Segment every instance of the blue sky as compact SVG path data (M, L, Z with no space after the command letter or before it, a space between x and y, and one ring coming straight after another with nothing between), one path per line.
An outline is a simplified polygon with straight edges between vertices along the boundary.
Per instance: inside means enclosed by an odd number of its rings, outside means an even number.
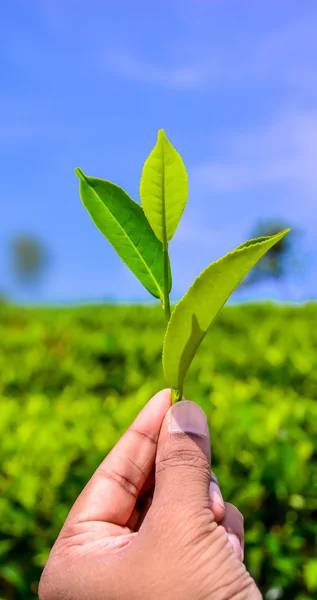
M303 231L298 250L304 266L288 280L286 296L299 300L317 297L317 41L317 3L284 0L259 2L253 0L129 1L16 0L2 3L0 126L1 186L0 255L0 289L15 300L41 302L95 301L104 298L129 301L147 299L147 294L94 226L80 201L74 167L80 166L86 173L116 182L138 200L139 179L144 160L155 143L157 129L162 127L183 157L189 173L190 192L188 206L171 248L174 282L174 299L182 295L198 273L210 262L248 238L258 219L280 218ZM44 282L27 293L14 282L7 263L10 238L27 231L45 242L52 261ZM279 297L280 291L268 282L247 296Z

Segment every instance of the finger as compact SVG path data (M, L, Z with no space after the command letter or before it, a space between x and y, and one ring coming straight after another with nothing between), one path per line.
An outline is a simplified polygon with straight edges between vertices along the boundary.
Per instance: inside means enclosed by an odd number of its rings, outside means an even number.
M138 518L131 526L134 531L138 531L140 528L152 504L153 494L151 491L144 495L140 501L140 504L138 512ZM128 526L129 526L130 521L129 519ZM132 512L132 517L134 516Z
M210 508L214 515L215 520L218 524L224 517L225 513L225 506L220 488L218 482L217 478L213 471L211 473L211 479L209 491L210 495Z
M66 522L105 521L118 525L125 525L128 521L135 506L137 497L154 467L158 438L162 423L171 403L171 395L170 390L163 390L154 396L141 411L131 426L122 437L110 453L104 460L96 471L75 503Z
M232 545L234 553L236 554L239 559L243 561L244 557L244 521L243 516L240 512L235 506L231 504L226 502L225 505L225 514L220 524L225 528L228 534L228 537Z
M210 441L208 424L205 414L197 404L186 400L175 403L169 410L163 422L158 442L156 465L156 479L153 505L160 505L160 508L185 504L191 499L196 506L210 508L209 488L211 476L210 469Z
M152 471L150 475L147 479L140 492L136 503L131 515L126 524L131 530L136 531L138 530L147 512L151 505L154 491L154 471Z
M155 485L155 469L153 469L147 478L140 492L140 497L144 496L148 491L153 489Z

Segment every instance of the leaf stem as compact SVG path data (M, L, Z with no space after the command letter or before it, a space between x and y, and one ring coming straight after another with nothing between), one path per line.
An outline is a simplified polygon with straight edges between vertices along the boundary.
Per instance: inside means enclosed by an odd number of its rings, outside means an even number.
M168 325L171 315L170 303L169 294L169 266L168 245L167 241L163 246L163 257L164 279L164 309L166 322Z
M172 396L172 404L181 400L182 400L182 391L180 390L174 389L173 388L171 392Z

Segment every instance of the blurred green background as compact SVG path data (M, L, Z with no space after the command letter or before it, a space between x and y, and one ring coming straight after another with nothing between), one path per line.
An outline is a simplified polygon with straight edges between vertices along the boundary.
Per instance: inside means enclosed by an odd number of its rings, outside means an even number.
M161 350L164 324L160 307L103 306L34 309L17 307L3 303L0 308L0 495L0 598L6 600L35 599L39 577L51 546L72 503L94 470L147 400L164 385L161 363ZM192 366L185 389L186 397L198 402L207 413L212 433L213 464L226 500L235 503L245 516L246 542L246 564L267 599L313 600L317 595L317 305L312 303L301 307L279 307L269 304L229 306L221 314L202 346Z

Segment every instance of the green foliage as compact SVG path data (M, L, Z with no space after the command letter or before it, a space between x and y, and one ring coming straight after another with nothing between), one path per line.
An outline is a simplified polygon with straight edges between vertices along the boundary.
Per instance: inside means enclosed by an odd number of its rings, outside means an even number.
M202 272L176 307L172 314L165 336L163 351L163 364L165 376L168 386L172 388L178 400L182 396L184 379L200 344L213 321L234 290L253 266L270 248L286 235L288 229L272 237L264 237L246 242L217 261L213 262Z
M109 182L85 176L79 168L74 169L81 182L80 190L82 200L93 220L132 271L154 296L161 299L168 328L166 333L163 354L163 365L167 383L173 390L173 401L182 398L184 379L199 346L212 322L231 294L254 265L277 243L288 233L289 229L269 237L263 237L245 242L232 252L208 267L196 280L187 293L177 306L171 319L170 298L171 278L168 243L173 237L187 202L188 194L188 182L186 169L181 157L169 141L163 129L158 132L157 143L144 164L140 186L140 195L144 211L119 187ZM151 236L151 227L160 246L155 245Z
M73 502L95 469L152 394L164 386L160 364L161 342L164 330L160 308L147 307L85 307L73 309L21 309L2 304L0 310L0 596L6 600L35 600L38 579L50 548ZM188 375L186 397L197 401L207 414L212 434L214 468L226 500L235 503L245 516L247 567L256 578L264 595L270 588L282 588L282 600L313 600L316 596L317 502L317 305L299 308L280 308L269 306L246 306L225 308L208 334Z
M149 225L140 205L133 201L124 190L111 182L86 176L80 169L75 169L80 181L80 192L82 201L94 222L98 228L113 246L123 261L131 270L146 288L154 297L159 298L163 301L164 294L163 263L163 249ZM169 291L171 288L171 275L169 270Z
M140 186L140 197L145 214L157 238L164 244L170 241L174 235L186 205L188 197L188 180L185 166L180 155L169 141L164 131L161 129L158 133L157 143L144 164Z
M307 585L308 589L313 591L313 590L317 591L317 559L313 558L308 561L304 568L304 578Z

